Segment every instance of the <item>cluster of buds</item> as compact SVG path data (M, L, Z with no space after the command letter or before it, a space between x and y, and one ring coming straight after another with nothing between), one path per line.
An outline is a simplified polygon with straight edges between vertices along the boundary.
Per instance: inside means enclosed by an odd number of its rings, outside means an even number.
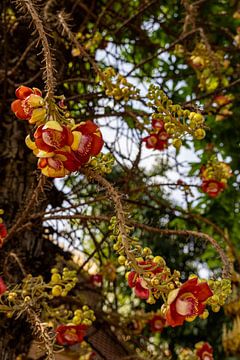
M77 39L76 40L80 41L85 50L90 52L90 54L94 54L95 52L100 46L102 42L103 38L101 33L97 32L94 33L94 35L88 33L85 35L80 32L78 32L75 37ZM76 57L81 55L80 49L74 47L71 52L73 57Z
M226 188L227 184L227 180L232 176L232 172L230 166L223 162L219 162L214 156L208 161L207 165L202 166L200 170L200 177L202 181L201 188L202 191L207 194L211 197L214 198L217 196Z
M55 303L52 308L50 301L54 298L60 296L66 296L71 289L76 285L77 280L76 271L64 268L62 274L55 268L53 268L50 283L44 283L42 276L33 277L29 274L23 279L22 283L9 290L1 277L0 278L0 296L2 295L0 311L5 313L8 318L12 317L15 313L18 317L24 310L28 304L34 309L40 313L41 310L42 319L51 323L60 323L61 325L57 326L55 330L56 334L56 342L61 345L71 345L82 342L85 332L92 323L92 322L96 320L94 313L89 307L85 305L80 308L76 308L73 310L66 308L64 304L62 304L57 308Z
M2 216L4 212L1 208L0 210L0 249L3 246L4 240L7 235L7 230L5 224L4 225L3 220L1 216L1 214Z
M224 305L227 299L231 293L232 292L231 285L231 280L229 279L223 279L219 280L215 280L217 281L209 280L208 283L210 288L214 295L210 298L207 300L207 304L211 306L213 312L217 312L221 309L219 308Z
M16 91L17 100L12 103L12 109L17 117L24 120L28 120L30 124L36 124L37 126L33 136L28 135L26 139L26 144L33 152L38 159L38 167L46 177L63 177L72 172L77 171L93 157L99 154L103 145L103 141L101 133L97 125L89 120L75 125L73 119L69 118L69 113L65 111L65 107L60 101L60 106L56 105L52 99L50 103L42 98L40 90L35 88L31 89L21 85Z
M232 74L233 70L232 67L229 66L230 64L229 60L225 59L225 53L219 50L215 52L211 51L207 45L200 41L190 55L189 60L189 64L193 67L196 72L197 77L199 81L199 88L203 91L212 92L219 87L226 87L229 83L228 77Z
M195 348L194 350L187 348L182 348L178 350L178 359L181 360L214 360L213 353L213 349L211 345L207 342L200 342L195 344Z
M221 121L225 119L229 116L232 115L232 111L230 110L232 106L232 103L234 99L234 96L231 94L225 94L227 95L221 94L217 94L213 99L213 105L215 109L216 107L216 112L217 114L215 120L217 121Z
M89 161L89 165L91 168L92 169L98 173L103 174L110 174L112 171L113 166L115 161L114 158L111 153L109 153L103 154L101 153L95 157L91 160Z
M112 96L115 100L119 101L122 100L127 101L131 98L132 99L137 99L139 95L139 90L137 89L130 83L127 80L124 76L120 74L116 74L115 70L111 67L109 67L99 74L100 80L103 85L105 92L107 96Z
M205 119L200 113L192 112L182 109L180 105L174 105L171 100L169 100L166 94L157 86L151 85L147 96L149 100L148 106L149 106L155 109L155 111L152 115L153 121L160 124L162 121L164 126L163 128L165 132L171 140L174 147L178 149L182 146L182 140L185 135L190 134L194 139L199 140L203 139L206 135L205 128ZM150 141L148 138L148 142Z
M75 286L78 281L77 274L75 270L69 270L68 268L64 268L62 274L62 276L56 267L50 270L52 274L51 279L49 284L52 288L51 292L53 297L57 297L61 296L63 297L67 296L68 292L72 290Z

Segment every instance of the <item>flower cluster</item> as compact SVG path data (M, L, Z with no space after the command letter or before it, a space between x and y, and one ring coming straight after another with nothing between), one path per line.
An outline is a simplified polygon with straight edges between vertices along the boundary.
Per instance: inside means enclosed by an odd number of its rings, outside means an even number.
M168 147L168 140L170 136L165 130L164 125L164 121L160 119L152 119L152 126L153 130L150 134L150 135L146 137L141 141L146 142L146 147L150 149L163 150Z
M214 198L220 194L226 187L227 181L232 175L232 172L230 166L223 162L219 162L215 157L212 157L209 162L205 165L201 167L200 172L200 177L202 181L201 188L202 191L210 196L210 197Z
M162 132L163 139L158 139L166 141L168 138L171 139L172 145L178 150L181 146L183 137L187 134L192 135L195 139L200 140L204 138L206 134L205 129L205 119L200 113L192 112L185 110L178 104L174 105L164 92L158 86L151 85L149 88L148 97L149 101L148 106L152 107L155 111L152 115L153 120L152 125L155 130L155 134L150 133L149 137L145 138L148 147L153 148L157 148L155 144L157 144L157 132ZM165 147L167 143L160 144L160 150Z
M17 117L29 121L29 123L38 125L32 137L29 134L26 139L26 144L33 152L38 159L38 167L45 176L57 178L62 177L70 173L78 170L89 161L91 157L96 156L100 153L103 145L103 141L101 133L98 127L90 120L74 125L72 120L65 117L66 113L58 106L54 103L48 104L41 96L41 91L35 88L32 89L22 86L16 90L17 99L12 104L12 109Z
M212 92L219 87L226 87L229 83L229 75L231 75L233 70L230 66L230 62L225 57L223 52L219 50L214 52L203 42L199 42L191 53L189 59L189 63L196 72L197 77L199 81L199 86L202 91Z
M105 90L106 95L108 96L112 96L116 101L122 100L127 101L131 98L132 99L137 99L139 95L139 90L137 89L130 83L127 80L124 76L120 74L116 74L115 70L111 67L110 67L99 73L99 76L102 84Z
M181 360L214 360L213 355L213 349L211 345L207 342L200 342L196 344L194 350L187 348L182 348L179 350L178 351L178 359Z

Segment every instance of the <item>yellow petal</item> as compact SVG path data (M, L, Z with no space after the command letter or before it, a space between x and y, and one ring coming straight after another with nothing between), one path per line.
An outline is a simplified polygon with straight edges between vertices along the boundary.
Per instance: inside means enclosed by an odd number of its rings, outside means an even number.
M81 132L75 131L72 132L74 138L73 142L71 146L72 150L76 151L78 149L79 145L79 144L81 140L82 135Z
M46 152L42 150L39 150L36 156L40 158L47 158L52 157L56 154L53 152Z
M48 121L43 127L43 131L44 129L48 129L48 128L60 131L64 131L63 130L62 126L58 122L54 120L52 120Z
M32 150L36 150L37 148L37 147L34 141L31 140L30 135L29 135L25 138L25 142L28 148L30 148Z

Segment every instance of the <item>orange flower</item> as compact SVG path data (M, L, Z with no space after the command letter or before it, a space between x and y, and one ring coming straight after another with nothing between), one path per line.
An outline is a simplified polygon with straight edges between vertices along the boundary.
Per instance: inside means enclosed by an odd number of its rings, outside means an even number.
M88 327L85 325L61 325L56 328L56 342L61 345L73 345L82 342L85 335L85 333Z
M31 120L34 110L43 106L44 102L41 91L39 89L35 88L32 89L28 87L24 86L20 86L20 87L16 89L15 94L18 99L12 102L11 106L11 110L15 113L16 117L23 120L29 120L31 123ZM44 117L46 112L44 111L41 116ZM38 119L39 121L39 116Z
M166 324L173 327L178 326L183 324L185 320L190 321L194 320L197 316L202 314L204 312L206 300L213 295L211 290L206 282L198 283L198 278L190 279L180 286L181 287L170 292L168 296L168 305L166 315Z

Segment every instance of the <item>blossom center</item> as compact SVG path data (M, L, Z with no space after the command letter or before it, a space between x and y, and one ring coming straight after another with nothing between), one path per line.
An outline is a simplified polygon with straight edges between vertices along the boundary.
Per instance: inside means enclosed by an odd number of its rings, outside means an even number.
M64 337L66 341L77 342L78 340L78 336L75 329L67 329L64 334Z
M192 316L197 314L198 308L198 301L196 297L191 293L185 293L177 299L176 304L176 310L179 315L186 316Z

